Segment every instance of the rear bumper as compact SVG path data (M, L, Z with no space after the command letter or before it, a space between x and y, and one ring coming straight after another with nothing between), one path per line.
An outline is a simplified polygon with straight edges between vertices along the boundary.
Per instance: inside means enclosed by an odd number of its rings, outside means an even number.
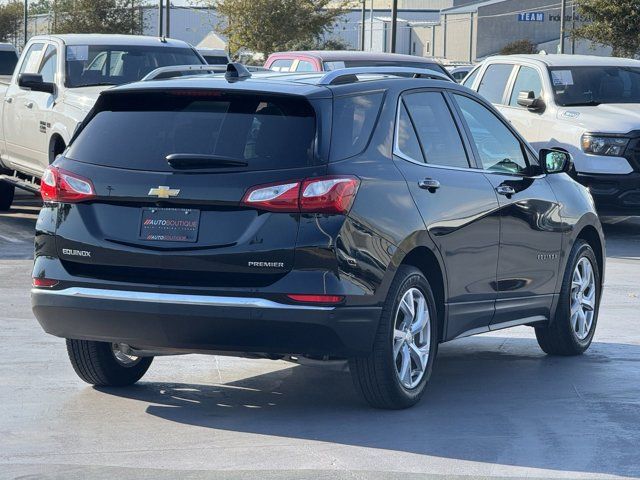
M640 171L622 175L598 174L586 174L578 173L577 178L578 182L588 187L595 201L599 214L640 214Z
M58 337L124 343L139 348L169 348L193 351L222 351L252 353L327 355L345 357L364 354L371 351L381 311L380 307L331 307L284 304L261 298L174 294L78 287L72 287L59 290L32 289L32 310L45 331Z

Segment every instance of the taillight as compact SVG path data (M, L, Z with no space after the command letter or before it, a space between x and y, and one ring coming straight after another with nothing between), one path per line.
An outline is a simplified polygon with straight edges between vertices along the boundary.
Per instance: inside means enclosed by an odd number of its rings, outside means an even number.
M67 203L79 202L91 199L95 197L95 190L91 180L70 172L51 166L49 166L45 171L41 181L41 194L43 201L48 202L69 202Z
M308 303L314 303L333 304L342 302L344 300L344 296L332 295L306 294L288 294L287 297L294 301Z
M250 189L245 195L242 201L243 204L270 211L291 212L295 212L299 210L298 201L300 186L300 182L295 181L283 184L275 184L259 185Z
M332 213L343 214L348 212L352 204L356 194L359 183L358 179L354 177L322 177L324 178L308 179L304 181L301 189L300 208L301 212L326 213Z
M276 184L259 185L251 188L244 196L242 204L256 208L270 211L287 212L320 213L343 214L347 213L351 207L359 185L359 181L356 177L348 176L331 176L306 179L302 182L298 181Z
M33 278L33 282L32 283L33 287L42 288L51 288L57 285L60 281L51 279L44 278Z

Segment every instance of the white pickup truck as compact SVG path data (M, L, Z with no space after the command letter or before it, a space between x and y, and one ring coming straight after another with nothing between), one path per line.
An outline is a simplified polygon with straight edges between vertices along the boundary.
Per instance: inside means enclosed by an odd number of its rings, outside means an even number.
M40 178L44 170L66 147L76 128L92 107L101 91L112 86L137 81L158 68L180 65L201 65L206 64L201 55L189 44L181 41L139 36L117 35L80 34L41 36L33 37L27 44L8 84L0 84L0 211L11 207L15 186L37 192Z
M493 104L536 149L557 148L567 151L573 156L575 168L574 177L581 183L589 187L600 214L621 215L640 215L640 61L629 59L574 55L539 55L491 56L466 77L463 84L477 91Z

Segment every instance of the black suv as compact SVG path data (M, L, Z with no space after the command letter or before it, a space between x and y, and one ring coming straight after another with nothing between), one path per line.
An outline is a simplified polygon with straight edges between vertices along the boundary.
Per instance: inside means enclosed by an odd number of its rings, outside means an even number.
M64 154L46 171L41 188L45 204L38 219L32 297L33 311L46 332L65 338L72 366L83 380L96 385L129 385L141 379L155 355L194 352L269 358L348 359L356 387L370 404L384 408L405 408L418 402L429 380L439 343L470 335L518 325L533 326L541 348L549 354L575 355L587 350L595 332L604 268L604 238L589 192L565 174L571 163L568 153L542 150L539 158L492 106L475 93L434 73L425 78L407 78L425 71L399 67L347 69L315 74L253 74L231 63L227 74L141 82L104 91Z

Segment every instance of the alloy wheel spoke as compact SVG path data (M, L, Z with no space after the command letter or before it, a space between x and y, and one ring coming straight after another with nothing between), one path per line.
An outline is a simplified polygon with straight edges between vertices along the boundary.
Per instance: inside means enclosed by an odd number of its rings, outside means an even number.
M427 307L426 302L424 298L420 297L417 302L417 306L416 317L414 322L411 326L411 332L414 336L419 334L424 329L427 324L429 317L429 313Z
M411 323L415 316L415 310L413 292L412 290L409 290L403 297L400 304L400 308L404 313L406 318L405 320L407 324Z
M410 351L408 346L405 342L401 349L401 368L399 374L400 380L405 386L410 387L411 385L411 362Z
M410 345L410 351L415 363L418 367L421 373L425 370L427 364L429 351L428 350L428 346L420 348L415 343Z

